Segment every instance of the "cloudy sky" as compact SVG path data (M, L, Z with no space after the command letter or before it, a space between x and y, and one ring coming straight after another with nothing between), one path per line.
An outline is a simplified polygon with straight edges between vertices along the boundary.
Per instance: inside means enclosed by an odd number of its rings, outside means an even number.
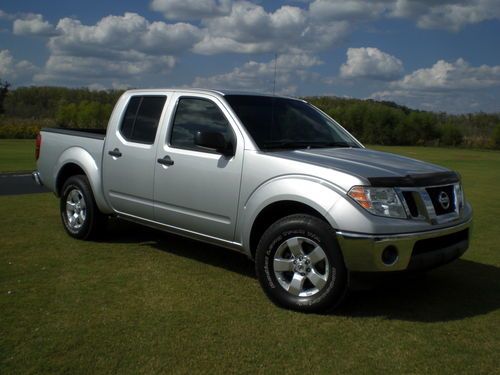
M298 0L276 1L188 0L89 0L85 1L67 0L3 0L0 4L0 77L16 86L43 85L85 86L92 89L136 87L207 87L272 92L276 68L276 92L295 96L328 95L389 100L415 108L456 113L483 111L500 113L500 0Z

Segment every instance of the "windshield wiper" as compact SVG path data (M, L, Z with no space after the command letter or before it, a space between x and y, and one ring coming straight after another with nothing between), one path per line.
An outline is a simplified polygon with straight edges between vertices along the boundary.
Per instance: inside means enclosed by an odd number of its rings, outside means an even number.
M301 149L318 148L341 147L357 147L356 145L343 141L306 141L284 140L278 141L271 141L263 143L261 148L266 149Z

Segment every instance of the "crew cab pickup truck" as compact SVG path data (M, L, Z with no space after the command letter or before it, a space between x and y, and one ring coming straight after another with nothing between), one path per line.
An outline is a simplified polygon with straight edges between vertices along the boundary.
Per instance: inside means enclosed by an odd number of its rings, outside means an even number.
M70 236L83 240L92 238L102 229L109 215L242 252L255 261L257 276L266 294L276 305L307 312L335 308L346 293L351 271L384 272L424 270L447 263L461 256L468 248L473 209L465 199L459 174L442 167L408 158L367 149L332 118L304 100L267 95L192 89L127 90L118 100L105 131L44 128L37 139L38 169L33 174L36 181L51 189L60 200L60 212L64 228Z

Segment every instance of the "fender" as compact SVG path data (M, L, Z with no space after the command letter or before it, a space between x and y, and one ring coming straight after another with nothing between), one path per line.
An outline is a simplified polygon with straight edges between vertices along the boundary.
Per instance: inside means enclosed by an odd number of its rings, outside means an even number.
M330 182L308 175L286 175L274 178L265 182L252 192L249 197L245 199L244 205L241 209L241 213L236 230L236 241L242 243L245 253L251 255L250 244L250 236L252 227L255 220L262 210L271 204L282 201L293 201L307 205L319 212L329 223L335 229L337 224L334 218L330 213L333 206L337 203L339 199L343 199L339 188Z
M72 147L65 150L60 156L54 168L53 181L56 181L63 167L68 164L74 164L79 166L85 173L89 181L97 205L100 211L108 214L113 212L113 211L105 200L103 195L102 178L100 173L100 169L92 155L87 151L80 147Z

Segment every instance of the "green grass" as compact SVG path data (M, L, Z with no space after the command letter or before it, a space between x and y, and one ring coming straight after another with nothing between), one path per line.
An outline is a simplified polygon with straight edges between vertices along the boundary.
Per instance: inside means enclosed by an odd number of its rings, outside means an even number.
M139 374L168 373L183 374L204 373L271 374L304 373L313 374L360 373L491 374L499 372L500 322L500 233L497 219L500 208L496 193L500 179L500 153L432 148L387 148L383 149L439 163L459 170L463 176L467 195L475 208L475 227L471 249L459 260L417 279L385 278L351 292L341 309L330 315L300 314L275 307L264 295L254 275L253 266L246 258L230 251L129 224L113 221L104 239L98 242L84 242L71 239L63 231L58 215L58 201L50 194L0 197L0 374Z
M35 162L35 140L30 140L20 139L12 140L0 139L0 172L29 171L36 169Z

